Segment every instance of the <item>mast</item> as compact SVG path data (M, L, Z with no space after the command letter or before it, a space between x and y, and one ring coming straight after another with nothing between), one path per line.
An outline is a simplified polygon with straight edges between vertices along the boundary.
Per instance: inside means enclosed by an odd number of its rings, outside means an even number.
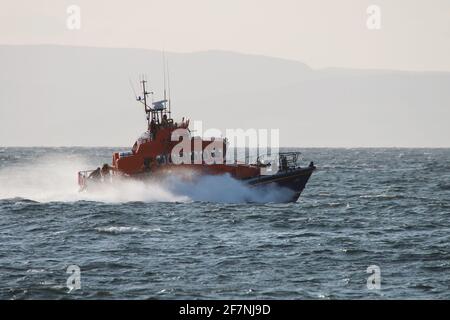
M150 108L147 104L147 95L152 94L154 93L152 92L147 92L146 89L146 84L147 82L144 77L142 77L141 84L142 84L143 98L140 96L136 99L140 102L144 104L145 111L147 115L148 126L150 126L151 119L151 106Z
M143 95L145 109L147 112L147 94L145 85L147 81L144 78L142 81Z
M166 86L167 83L166 78L166 67L164 67L164 99L157 101L153 101L153 97L154 91L147 91L146 87L147 81L144 75L141 77L140 82L142 86L142 90L143 96L136 97L136 100L144 105L147 116L148 128L150 129L153 119L157 125L161 124L164 118L167 117L167 113L169 113L169 118L171 119L170 115L170 111L167 110L167 103L169 103L169 109L170 107L170 103L167 99ZM152 100L150 105L148 104L147 97L150 93L152 96ZM170 98L170 86L169 88L169 100Z

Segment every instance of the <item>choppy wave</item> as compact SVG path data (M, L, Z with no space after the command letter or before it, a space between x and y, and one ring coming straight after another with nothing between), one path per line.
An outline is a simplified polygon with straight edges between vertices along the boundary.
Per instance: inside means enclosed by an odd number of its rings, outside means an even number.
M111 226L107 227L101 227L95 228L95 230L101 233L109 233L113 234L130 233L141 232L145 233L158 232L165 232L159 228L143 228L139 227L119 226Z

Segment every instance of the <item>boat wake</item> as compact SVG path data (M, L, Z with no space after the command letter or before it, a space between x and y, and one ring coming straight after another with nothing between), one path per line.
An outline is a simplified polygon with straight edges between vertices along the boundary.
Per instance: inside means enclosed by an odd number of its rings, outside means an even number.
M134 180L123 180L113 184L104 184L86 192L79 192L77 181L77 172L80 168L89 167L87 159L80 158L54 157L44 157L33 161L33 166L22 163L11 165L0 169L0 199L21 198L41 202L63 202L92 201L110 203L135 202L186 202L197 201L227 203L238 203L253 202L257 203L280 202L291 196L286 190L271 187L254 189L226 175L218 176L206 176L185 180L173 175L157 182L146 182Z

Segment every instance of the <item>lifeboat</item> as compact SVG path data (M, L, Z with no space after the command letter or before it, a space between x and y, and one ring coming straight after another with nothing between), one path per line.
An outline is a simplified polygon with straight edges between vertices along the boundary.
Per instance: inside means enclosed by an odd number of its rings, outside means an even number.
M163 179L169 176L181 179L211 175L227 175L252 188L260 189L264 192L282 192L285 196L278 202L296 202L300 196L313 172L316 168L312 162L305 166L298 165L300 152L281 152L276 155L269 155L258 156L253 164L248 161L241 163L235 159L231 161L227 160L228 139L218 138L204 139L192 135L189 129L189 120L184 118L179 122L175 122L171 116L170 98L148 103L148 96L154 93L146 90L146 80L141 80L142 94L135 99L143 104L147 121L147 129L137 140L129 151L113 153L111 165L106 164L94 170L82 171L78 172L78 183L81 191L88 192L97 185L107 183L111 184L120 179L156 180Z

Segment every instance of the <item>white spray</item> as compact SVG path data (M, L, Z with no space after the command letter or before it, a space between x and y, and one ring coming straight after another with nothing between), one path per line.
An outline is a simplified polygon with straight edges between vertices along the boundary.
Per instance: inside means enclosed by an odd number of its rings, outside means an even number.
M216 176L205 176L190 180L181 179L175 176L171 176L161 181L155 182L145 182L133 180L120 181L111 185L104 185L88 192L80 192L77 183L77 172L81 169L89 167L86 160L82 158L70 158L58 156L49 156L34 160L32 165L21 163L5 167L0 170L0 199L21 198L42 202L50 202L54 201L71 202L82 200L112 203L136 201L151 202L178 202L199 201L232 203L255 202L280 202L291 196L284 190L269 187L264 189L252 188L226 175Z

